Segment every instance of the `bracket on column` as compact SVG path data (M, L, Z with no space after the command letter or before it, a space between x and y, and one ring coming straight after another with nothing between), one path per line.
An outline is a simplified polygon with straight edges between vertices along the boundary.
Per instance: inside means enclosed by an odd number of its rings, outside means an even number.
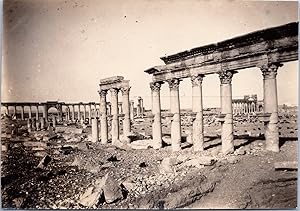
M226 114L220 114L216 116L217 120L217 121L221 122L225 122L225 118Z
M266 123L270 121L270 119L271 113L264 113L262 114L258 114L258 118L261 122L265 122Z

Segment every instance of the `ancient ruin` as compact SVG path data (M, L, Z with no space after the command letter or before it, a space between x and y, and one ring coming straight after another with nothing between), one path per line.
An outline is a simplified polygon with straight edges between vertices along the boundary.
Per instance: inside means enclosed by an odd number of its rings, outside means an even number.
M233 124L232 91L231 82L235 74L247 68L254 67L260 68L263 77L264 101L264 113L263 118L266 125L266 149L275 152L279 152L278 115L277 90L276 77L278 69L286 62L298 60L298 23L291 23L285 25L255 32L224 41L196 48L161 58L166 64L162 66L156 66L144 71L147 73L153 75L153 81L150 85L153 97L152 100L154 117L153 134L154 140L159 146L162 141L160 115L160 103L159 98L160 86L167 81L170 89L172 124L171 128L172 144L173 150L180 150L181 129L180 118L179 85L181 80L185 78L190 78L193 89L193 110L195 117L193 124L193 132L194 150L203 150L203 146L202 82L206 74L219 74L221 95L221 109L220 120L222 124L222 151L224 154L233 153L234 149L233 140Z
M221 209L295 208L297 204L298 107L293 100L283 100L281 93L277 97L277 74L285 63L298 60L298 22L291 23L250 33L215 43L195 48L160 58L165 64L146 69L155 59L157 52L164 54L169 43L164 43L153 41L141 42L145 35L138 31L144 26L159 37L165 35L153 30L156 24L162 22L166 27L165 14L160 7L153 7L160 18L155 24L150 18L151 28L148 24L146 11L134 7L135 13L141 11L141 18L126 12L126 4L121 4L121 11L116 10L117 4L112 5L108 2L92 7L91 1L63 1L57 6L50 0L43 2L42 8L32 7L42 14L49 12L52 17L62 18L65 12L95 10L95 16L84 16L84 20L77 13L74 23L72 18L65 18L68 24L50 25L64 33L44 40L51 41L44 46L40 39L31 39L37 32L31 28L32 35L28 41L37 55L31 65L32 75L43 81L42 75L57 73L54 69L35 63L40 63L42 50L50 46L52 53L44 51L48 61L55 68L60 65L66 73L55 75L65 86L59 86L60 96L51 84L47 95L33 84L35 89L28 88L29 99L41 92L39 99L77 99L72 102L55 101L35 102L1 102L1 176L2 208L17 209L176 209L184 208ZM234 82L236 75L243 71L254 71L261 72L262 88L237 90L245 85L237 86ZM5 13L21 15L16 20L6 17L9 23L22 24L37 23L39 32L45 20L32 21L31 16L18 11L31 2L22 5L19 0ZM132 45L131 41L152 52L142 58L125 55L121 48L125 46L125 53L142 52L143 48L129 49ZM64 62L58 49L52 48L52 44L59 41L63 48L62 54L74 55L71 62ZM13 92L7 99L15 99L18 95L14 86L6 85L7 92ZM24 35L19 31L10 36L10 45ZM173 11L177 18L185 3ZM197 43L205 42L204 38L195 33ZM112 27L120 19L120 32ZM72 54L73 46L79 47L80 53ZM18 62L16 55L5 62ZM103 20L108 13L110 22L106 25ZM180 19L176 19L173 28L178 29ZM182 42L178 49L194 43ZM215 81L210 83L208 75L215 75ZM100 34L98 30L103 28L109 34ZM109 56L116 60L115 64L107 61ZM24 45L20 43L12 48L21 49ZM89 52L81 53L92 46L97 46ZM279 87L287 85L279 78ZM201 32L206 28L197 22L197 23ZM83 96L90 100L95 102L83 102ZM3 51L5 56L9 55L10 49ZM154 3L145 1L146 7ZM66 87L64 74L69 82ZM287 70L295 69L295 63ZM218 103L206 103L212 99ZM136 39L129 37L137 33ZM117 18L110 14L112 9ZM30 79L21 77L22 82ZM68 32L65 25L71 26ZM207 80L210 87L206 89ZM123 46L119 44L129 41ZM188 83L182 83L186 78ZM59 40L64 36L68 38ZM157 42L155 47L152 42Z
M111 102L112 130L111 129L112 136L112 144L116 144L119 140L120 136L119 131L119 121L120 117L123 117L123 136L126 137L130 132L130 115L129 94L130 88L129 84L129 80L124 80L124 77L120 76L116 76L108 78L104 79L101 79L99 84L100 88L99 92L100 98L100 119L101 137L101 141L103 144L107 143L108 139L107 121L107 117L106 104L107 104L106 99L107 92L109 91L111 95ZM123 104L119 104L118 99L118 92L121 91L123 96L122 103ZM121 108L118 106L121 105Z

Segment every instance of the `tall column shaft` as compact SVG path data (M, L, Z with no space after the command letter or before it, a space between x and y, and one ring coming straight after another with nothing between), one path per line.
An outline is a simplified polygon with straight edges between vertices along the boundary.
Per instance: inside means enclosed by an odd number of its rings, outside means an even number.
M200 75L196 76L191 77L192 84L192 111L197 113L196 114L196 118L193 122L193 133L192 137L193 139L194 151L203 151L204 149L203 145L204 141L204 134L203 115L203 111L202 90L202 81L204 76Z
M28 114L30 120L32 117L31 105L30 107L29 105L29 109Z
M123 126L123 135L125 139L130 134L131 130L130 116L130 112L129 95L130 87L124 87L121 89L122 95L122 111L124 115ZM127 139L127 141L130 141L130 139Z
M118 91L120 90L112 88L114 89L110 89L111 94L112 114L112 121L111 123L112 127L111 131L112 135L112 144L115 144L119 139L119 124L118 107Z
M234 72L228 71L224 72L219 73L219 75L221 83L220 87L221 101L221 114L225 115L224 120L222 123L221 135L222 145L222 153L225 154L233 153L234 152L233 133L233 124L232 103L232 88L231 83Z
M141 113L141 102L139 98L138 99L136 113L138 114L135 116L140 117Z
M5 106L6 111L6 115L9 115L9 107L7 106Z
M48 110L47 105L43 105L43 117L45 118L45 122L48 122Z
M21 120L24 120L24 108L25 107L21 106Z
M278 67L283 66L279 64L272 64L267 66L261 67L261 68L263 75L263 86L264 92L263 90L264 98L264 113L271 113L270 117L269 122L266 123L265 128L266 150L272 151L275 152L279 152L279 144L278 115L278 106L277 89L277 85L276 78Z
M89 116L89 124L91 124L91 120L92 116L91 114L92 110L91 108L91 104L90 103L88 107L89 109L88 108L89 112L88 110Z
M180 111L179 91L179 79L172 79L168 81L170 90L170 110L173 115L171 126L171 134L172 150L175 151L179 151L181 148L180 143L181 145L181 130Z
M153 144L153 148L156 149L162 148L162 137L161 118L161 109L160 94L160 90L162 82L153 82L155 83L150 83L150 87L152 92L152 103L153 101L152 108L152 114L154 115L153 119L152 128Z
M107 144L108 142L108 132L107 115L106 104L107 104L106 100L107 90L101 90L99 91L100 97L100 118L101 142L103 144Z
M36 106L36 120L40 119L39 118L39 113L38 106Z
M84 105L84 122L86 119L86 105Z
M73 104L72 107L72 121L75 122L75 108Z
M133 120L134 118L134 101L131 101L130 104L130 119Z
M142 118L144 114L144 110L143 99L141 99L141 114Z
M66 111L67 109L67 122L71 121L70 120L70 110L68 105Z
M80 103L78 106L78 120L80 121L81 120L81 116Z
M98 118L97 117L93 117L92 120L92 142L95 143L98 141L99 137L98 121Z

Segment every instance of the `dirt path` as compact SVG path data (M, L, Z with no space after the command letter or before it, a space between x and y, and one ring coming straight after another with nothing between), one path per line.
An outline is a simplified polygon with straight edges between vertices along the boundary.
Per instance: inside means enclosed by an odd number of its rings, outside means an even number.
M221 172L220 183L216 185L215 190L186 208L200 208L213 209L224 208L230 209L237 208L241 209L246 208L254 208L258 207L263 208L275 208L294 207L298 204L296 200L297 196L296 189L297 191L297 172L281 171L275 171L273 167L275 161L292 160L297 160L297 142L286 142L282 147L280 153L263 152L256 156L239 156L239 162L228 167L224 167L222 173L222 166L214 170ZM208 179L212 175L207 175Z

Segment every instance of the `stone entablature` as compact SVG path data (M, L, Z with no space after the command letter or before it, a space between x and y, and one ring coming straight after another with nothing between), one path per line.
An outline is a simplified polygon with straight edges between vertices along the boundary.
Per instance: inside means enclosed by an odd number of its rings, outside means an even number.
M211 74L231 70L238 70L253 67L261 67L263 64L278 63L293 61L298 59L298 22L296 23L292 23L252 33L214 44L209 45L161 58L167 65L156 66L144 71L149 74L153 74L153 81L165 81L174 78L184 78L200 74Z

